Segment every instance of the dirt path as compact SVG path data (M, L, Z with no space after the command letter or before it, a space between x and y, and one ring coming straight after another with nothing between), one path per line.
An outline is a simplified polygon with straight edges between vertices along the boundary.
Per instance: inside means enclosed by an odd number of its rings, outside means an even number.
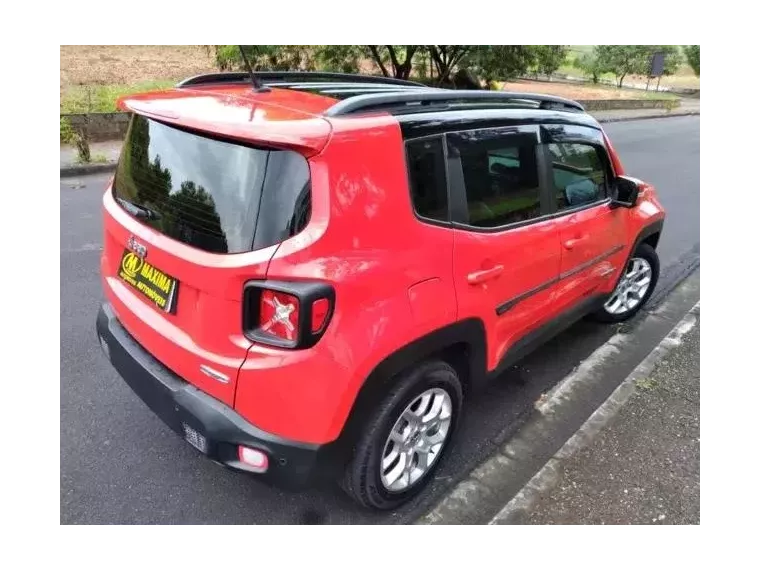
M178 80L201 73L216 71L212 55L207 54L203 46L60 46L60 85L62 90L70 86L81 84L131 84L156 80Z

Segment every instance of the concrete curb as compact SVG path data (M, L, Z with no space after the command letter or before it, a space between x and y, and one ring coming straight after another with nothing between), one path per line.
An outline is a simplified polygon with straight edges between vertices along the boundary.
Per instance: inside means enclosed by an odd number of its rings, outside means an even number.
M105 163L78 164L61 166L60 171L60 177L76 176L115 171L117 164L114 162L109 162Z
M115 162L107 162L109 163L85 164L79 164L60 166L60 177L77 176L107 172L113 172L117 166ZM701 115L698 110L693 112L678 112L667 114L654 114L650 115L602 119L596 119L600 123L610 123L651 119L666 118Z
M590 444L599 433L619 412L636 390L636 382L649 376L660 361L675 347L681 344L682 337L694 327L698 319L700 303L698 301L687 314L635 369L629 374L623 382L580 428L507 505L489 521L488 525L515 524L525 514L529 513L541 495L555 487L564 467L564 463L576 453Z
M569 450L564 446L583 430L586 438L593 436L603 426L597 413L613 395L620 399L619 389L633 376L641 372L644 363L652 364L660 359L652 356L658 348L672 341L667 339L684 319L686 314L698 310L699 292L699 273L697 269L677 287L663 304L653 308L630 326L620 327L617 333L587 357L569 374L535 402L534 411L522 425L488 457L452 488L413 523L418 525L455 524L487 524L502 514L494 524L506 524L523 513L528 500L533 500L546 490L558 476L562 453ZM507 504L514 510L504 513ZM574 441L579 443L580 435Z
M653 119L660 119L680 117L691 116L699 116L701 111L694 111L692 112L687 112L663 114L641 116L612 118L606 119L596 119L600 123L611 123Z

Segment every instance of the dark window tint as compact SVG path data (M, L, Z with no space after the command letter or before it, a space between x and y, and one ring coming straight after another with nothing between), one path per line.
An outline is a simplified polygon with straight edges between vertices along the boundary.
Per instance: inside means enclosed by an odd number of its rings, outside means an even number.
M605 164L602 160L596 147L584 144L574 144L565 143L548 145L551 158L557 205L559 209L564 209L576 207L595 202L605 197L606 177Z
M469 141L461 140L455 143L461 160L466 191L470 225L481 227L496 227L528 220L541 216L540 194L536 156L536 145L532 137L511 136L479 141L472 136Z
M132 120L116 173L113 186L114 197L124 209L144 223L172 238L203 250L219 253L237 253L272 245L300 231L307 223L310 211L309 172L307 160L296 152L254 148L217 140L184 131L135 115Z
M417 141L413 141L407 144L407 153L412 197L415 210L420 216L431 219L443 221L448 221L448 204L444 162L443 146L440 138Z

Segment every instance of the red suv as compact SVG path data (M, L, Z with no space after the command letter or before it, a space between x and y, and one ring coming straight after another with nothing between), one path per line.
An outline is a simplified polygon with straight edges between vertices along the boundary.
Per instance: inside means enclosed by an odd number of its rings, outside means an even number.
M199 451L220 464L285 485L302 486L324 476L340 479L344 489L363 506L388 510L408 500L424 487L449 447L462 411L463 398L549 337L586 314L610 323L626 320L643 307L657 282L659 267L656 249L665 214L652 186L627 176L601 126L577 102L538 94L436 89L393 79L326 73L260 73L253 83L245 72L191 77L172 90L128 96L119 105L133 114L116 173L104 196L104 247L100 266L106 299L97 317L97 333L106 356L128 384L158 416Z

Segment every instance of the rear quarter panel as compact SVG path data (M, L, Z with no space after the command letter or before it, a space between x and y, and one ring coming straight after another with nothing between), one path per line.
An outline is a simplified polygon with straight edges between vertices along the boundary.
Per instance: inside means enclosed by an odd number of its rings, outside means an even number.
M457 311L452 278L452 232L446 228L423 224L414 217L408 185L403 143L398 123L387 115L364 118L333 119L334 137L320 154L310 159L313 201L311 222L305 233L282 243L270 262L267 278L289 280L323 280L333 285L336 293L335 312L326 332L317 345L304 351L286 351L253 344L239 375L235 408L261 428L302 442L323 443L337 439L363 381L381 361L401 347L431 331L450 323Z

